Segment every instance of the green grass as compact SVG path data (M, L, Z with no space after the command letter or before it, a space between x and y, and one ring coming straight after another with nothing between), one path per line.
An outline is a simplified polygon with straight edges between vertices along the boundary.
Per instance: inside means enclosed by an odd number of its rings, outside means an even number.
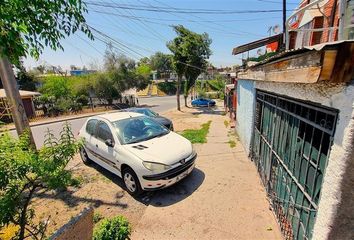
M193 143L206 143L207 141L207 139L206 138L210 127L211 121L207 121L209 122L202 124L200 129L187 129L182 132L181 135L189 140Z
M232 148L236 147L236 142L233 140L229 140L228 142L230 146L230 148Z

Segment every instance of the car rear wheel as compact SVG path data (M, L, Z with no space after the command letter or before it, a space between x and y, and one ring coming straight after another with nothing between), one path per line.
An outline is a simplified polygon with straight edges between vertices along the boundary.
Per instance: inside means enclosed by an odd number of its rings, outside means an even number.
M90 164L92 161L88 156L86 151L84 147L83 146L80 150L80 154L82 161L86 164Z
M123 175L122 173L124 183L127 191L133 196L139 196L142 192L142 191L139 180L135 173L132 169L128 168L125 168L123 171Z

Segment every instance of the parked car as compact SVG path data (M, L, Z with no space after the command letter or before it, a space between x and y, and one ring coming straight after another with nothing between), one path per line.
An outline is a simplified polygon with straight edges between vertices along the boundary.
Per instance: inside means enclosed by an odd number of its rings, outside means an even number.
M174 130L172 121L165 117L161 116L157 113L148 108L129 108L124 110L126 111L140 113L152 118L169 129L173 131Z
M216 102L214 100L203 98L198 98L194 100L191 103L193 107L200 107L211 106L215 106Z
M128 112L115 112L117 113L104 114L92 117L88 119L79 132L79 136L83 138L85 143L79 152L84 163L95 162L123 179L126 189L130 194L135 196L145 191L160 189L173 185L191 173L194 168L195 162L197 155L190 141L174 132L166 128L149 117L138 113Z

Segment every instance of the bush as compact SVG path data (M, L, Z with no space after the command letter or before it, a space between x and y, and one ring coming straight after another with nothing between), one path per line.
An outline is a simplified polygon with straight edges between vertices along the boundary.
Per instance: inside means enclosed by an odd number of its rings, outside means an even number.
M117 216L110 219L102 219L96 228L95 227L93 239L96 240L122 240L129 239L129 238L131 232L131 228L129 223L126 218L125 218L121 216Z
M176 89L177 91L176 84L175 82L161 82L157 84L158 88L158 89L167 94L170 95L176 94Z

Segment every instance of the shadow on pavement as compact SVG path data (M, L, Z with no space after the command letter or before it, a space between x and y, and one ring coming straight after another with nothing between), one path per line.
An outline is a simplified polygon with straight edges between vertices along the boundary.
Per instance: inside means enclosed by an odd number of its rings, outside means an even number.
M195 168L190 175L185 178L176 184L164 189L154 192L152 196L151 195L150 205L157 207L162 207L169 206L184 200L185 199L190 196L200 187L204 180L205 176L204 172L197 168Z
M194 112L191 114L196 115L206 114L215 115L225 115L225 111L218 109L220 108L214 107L209 108L207 107L193 107L193 108L198 110L198 112Z

